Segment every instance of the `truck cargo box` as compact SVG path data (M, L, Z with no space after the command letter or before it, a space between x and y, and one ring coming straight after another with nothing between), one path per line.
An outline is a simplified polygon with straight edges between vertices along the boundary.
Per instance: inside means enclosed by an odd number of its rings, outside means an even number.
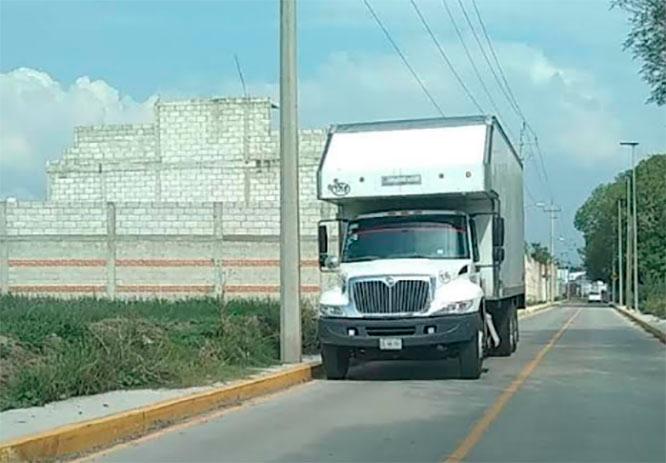
M475 216L479 231L480 271L489 301L524 293L524 227L522 163L496 118L491 116L460 117L338 125L331 128L318 173L318 198L339 205L338 217L348 218L359 214L390 210L419 209L438 209L461 210ZM504 225L504 260L498 263L493 257L493 216L501 217Z

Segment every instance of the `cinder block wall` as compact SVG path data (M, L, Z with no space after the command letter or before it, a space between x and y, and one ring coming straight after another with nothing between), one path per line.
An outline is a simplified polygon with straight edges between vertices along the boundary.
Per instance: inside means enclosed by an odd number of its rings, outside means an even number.
M156 102L152 124L76 127L72 145L58 161L47 164L48 202L3 204L0 233L0 290L36 294L94 294L114 297L212 295L225 292L243 295L278 295L279 177L278 133L271 128L272 105L267 98L224 98ZM313 294L320 289L315 240L317 221L332 212L316 202L316 171L325 141L325 130L301 130L299 141L300 194L304 293Z
M48 201L55 202L113 201L118 202L202 202L225 201L251 203L258 201L276 201L279 189L278 134L271 127L271 102L264 98L222 98L166 102L158 101L155 106L155 120L153 124L96 126L76 128L72 147L65 151L62 159L47 165L48 185ZM316 197L316 171L325 141L325 130L302 130L299 137L300 187L301 202L313 202Z
M64 203L0 202L0 291L36 295L56 295L65 296L88 295L123 298L136 297L163 297L218 296L224 294L232 296L277 296L279 292L279 210L276 202L263 202L250 206L240 203L158 203L136 202L114 203ZM302 241L301 254L302 292L306 295L317 295L322 282L317 263L316 227L322 213L320 204L311 202L303 205L301 220Z
M128 202L122 203L70 203L0 202L0 291L25 294L70 296L85 295L122 298L145 297L242 296L277 296L279 292L279 210L277 202L263 201L250 206L241 202L167 203ZM331 284L329 276L320 274L317 262L316 226L319 219L331 217L334 212L330 206L309 202L301 205L301 265L302 291L305 296L316 296L322 288ZM531 303L546 300L545 267L525 256L527 301Z

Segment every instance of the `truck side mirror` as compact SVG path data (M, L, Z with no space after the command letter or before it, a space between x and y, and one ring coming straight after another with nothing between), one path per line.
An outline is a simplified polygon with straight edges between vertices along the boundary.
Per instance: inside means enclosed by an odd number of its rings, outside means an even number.
M332 271L336 270L339 266L339 258L336 256L326 256L324 260L324 265L327 269Z
M499 263L503 262L505 257L505 251L503 247L495 246L493 249L493 258L494 262Z
M480 259L478 245L478 237L477 232L476 221L472 218L470 218L469 224L470 222L471 240L473 261L478 263Z
M337 219L324 219L319 221L318 228L318 245L319 267L322 272L331 272L336 270L341 260L341 252L340 235L344 234L344 227L347 221L335 218Z
M505 231L504 222L504 218L497 216L493 217L493 246L504 246L504 239Z
M328 255L328 238L327 229L326 225L319 225L318 230L318 242L319 264L320 268L324 268L326 265L326 259Z

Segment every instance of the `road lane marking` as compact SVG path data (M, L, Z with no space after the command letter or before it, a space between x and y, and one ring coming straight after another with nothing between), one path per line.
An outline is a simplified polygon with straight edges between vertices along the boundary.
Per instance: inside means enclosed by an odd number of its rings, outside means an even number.
M475 423L471 430L465 438L451 454L446 458L445 463L460 463L476 445L513 396L539 365L547 353L561 337L581 311L582 308L576 311L564 324L560 329L538 353L521 371L518 375L489 408L485 412L483 416Z

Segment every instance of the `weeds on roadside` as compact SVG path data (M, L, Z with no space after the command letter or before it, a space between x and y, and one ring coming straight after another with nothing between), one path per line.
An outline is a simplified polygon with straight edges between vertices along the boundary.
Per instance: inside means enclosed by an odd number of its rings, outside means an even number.
M74 396L92 394L111 390L147 387L184 387L228 380L239 376L251 369L276 363L279 358L279 306L274 300L230 300L221 307L219 300L207 299L175 301L113 301L89 298L66 300L5 296L0 298L0 410L37 405ZM302 327L304 351L311 354L316 350L316 321L313 309L304 303Z
M666 278L662 281L651 281L647 283L640 288L643 300L641 305L643 311L650 313L661 318L666 318Z

